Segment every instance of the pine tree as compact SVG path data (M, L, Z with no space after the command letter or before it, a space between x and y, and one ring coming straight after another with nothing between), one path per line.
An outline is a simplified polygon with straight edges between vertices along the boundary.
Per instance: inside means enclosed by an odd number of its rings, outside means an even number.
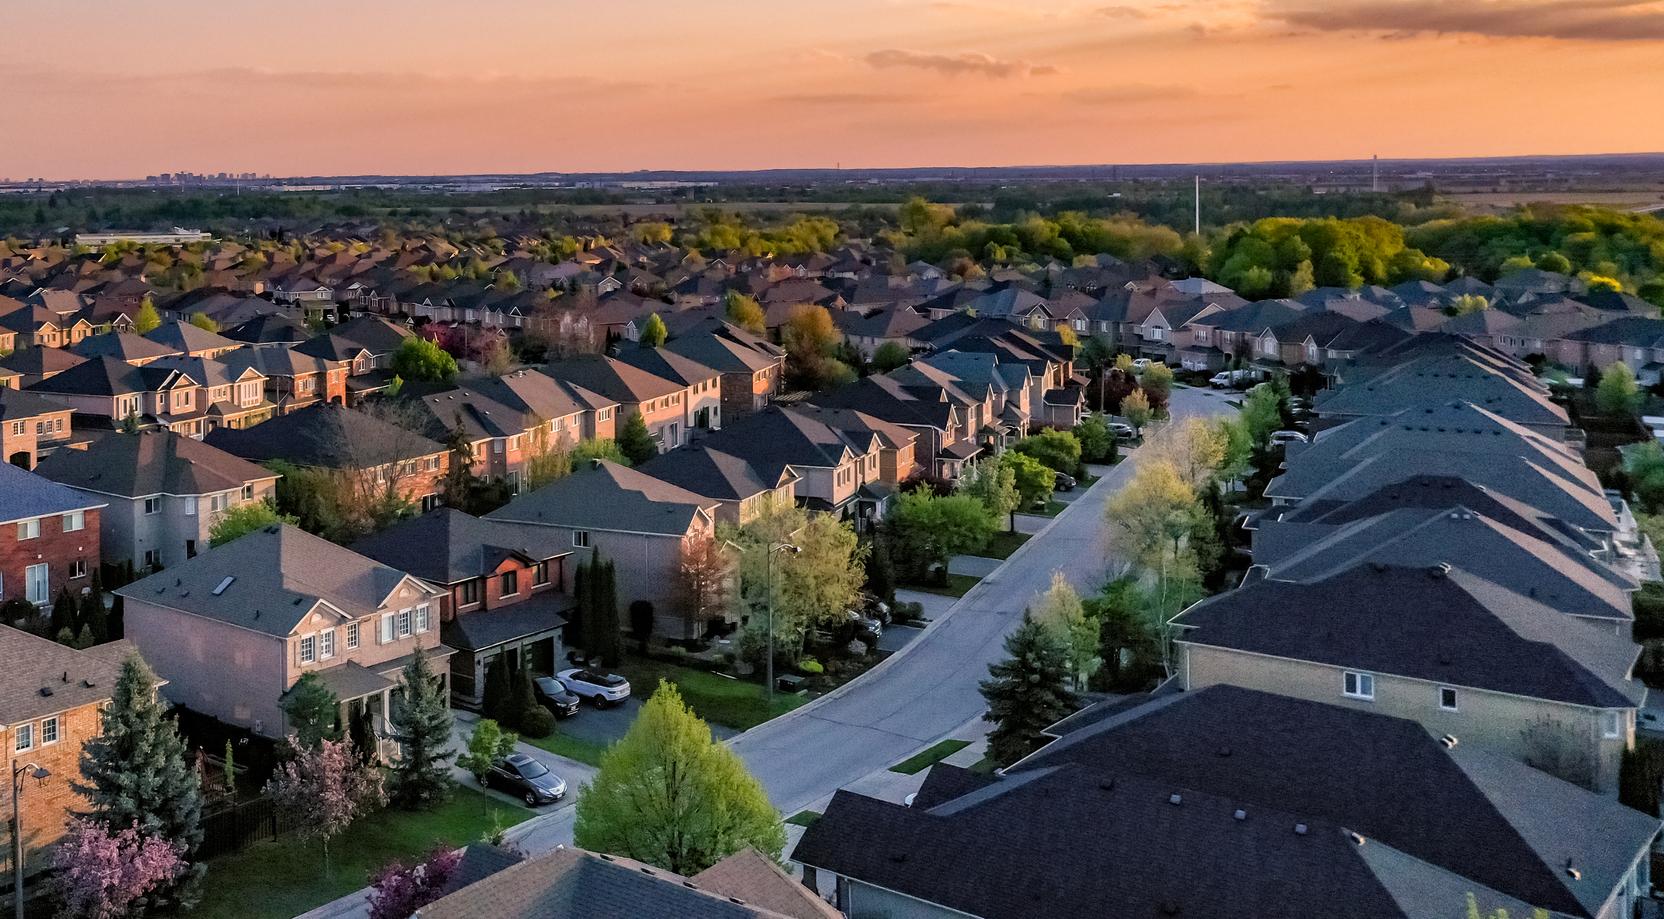
M887 537L880 534L872 540L872 549L867 560L867 590L885 604L895 605L895 576L893 562L890 555Z
M1070 675L1068 653L1049 628L1038 622L1026 610L1021 625L1005 641L1006 659L989 666L990 679L981 682L980 691L990 707L983 719L996 725L988 736L988 755L1001 766L1010 765L1038 748L1042 742L1041 732L1070 714L1078 704L1077 698L1064 686Z
M466 507L475 478L473 472L475 461L474 448L463 425L460 413L455 417L455 424L447 436L445 443L450 453L450 462L442 488L442 499L447 506L462 509Z
M108 616L104 606L104 599L100 576L95 573L92 578L90 591L81 598L78 619L78 629L88 632L90 645L101 643L108 640Z
M507 653L500 653L492 659L487 669L482 697L482 711L485 716L505 724L508 719L511 694L510 675L507 664Z
M631 466L638 465L659 454L658 445L652 438L646 426L645 421L640 412L634 412L616 437L617 444Z
M114 832L137 824L140 834L181 844L189 856L202 840L200 778L187 762L185 747L156 693L157 677L136 653L126 658L112 693L111 705L102 713L101 735L84 745L79 764L83 781L71 783L92 804L91 817Z
M402 748L391 774L391 798L405 809L426 809L434 807L448 798L454 784L447 763L457 753L451 745L452 717L442 682L433 672L425 652L419 646L403 671L404 703L390 720Z
M622 658L622 638L616 592L616 582L614 561L598 562L599 574L595 579L595 610L597 647L591 653L598 654L606 667L616 667Z
M522 730L530 712L539 707L533 689L529 670L523 666L511 668L510 681L510 691L506 724Z
M79 629L78 616L78 605L75 599L70 594L67 587L63 587L53 603L51 615L51 625L54 630L67 630L73 638Z
M306 672L283 696L279 704L285 716L290 734L302 747L313 748L324 739L339 740L339 700L315 672Z

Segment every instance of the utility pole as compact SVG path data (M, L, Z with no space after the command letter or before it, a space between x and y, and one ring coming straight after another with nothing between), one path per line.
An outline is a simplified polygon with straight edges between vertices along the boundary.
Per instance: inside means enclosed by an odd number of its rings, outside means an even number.
M1200 232L1200 177L1198 173L1195 177L1194 208L1194 233L1199 236Z
M1372 175L1371 192L1379 192L1379 176L1378 153L1372 156Z

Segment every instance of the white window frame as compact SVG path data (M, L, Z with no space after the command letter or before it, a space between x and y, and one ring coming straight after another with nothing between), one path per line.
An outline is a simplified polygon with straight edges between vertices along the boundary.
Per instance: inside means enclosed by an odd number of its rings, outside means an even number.
M62 515L62 520L63 532L77 532L85 528L84 510L77 510Z
M1374 674L1357 671L1344 671L1343 676L1343 696L1366 701L1373 701L1375 697L1374 690Z
M316 663L317 659L317 638L315 634L308 633L299 637L297 644L297 655L300 665L306 665Z
M186 496L184 503L184 516L196 516L198 511L197 504L199 499L194 496Z
M410 608L398 610L396 632L397 638L405 638L414 634L413 628L414 624L414 611Z
M1438 693L1438 708L1443 711L1456 712L1460 710L1459 705L1459 692L1456 687L1440 686L1437 691ZM1450 705L1445 705L1445 696L1447 692L1450 696Z
M35 749L35 725L31 722L17 724L14 729L14 751L20 753Z
M378 628L378 642L385 644L396 640L396 631L395 614L390 612L381 615Z
M574 530L572 537L572 545L577 548L591 548L590 531L584 530Z
M17 524L17 539L21 541L23 540L36 539L40 537L40 518L30 518L32 519L20 520Z
M160 496L151 496L144 498L144 514L148 516L160 513L161 505L161 500Z
M1602 711L1601 716L1601 725L1602 737L1606 739L1614 739L1622 736L1622 720L1618 711Z
M331 629L319 632L318 653L319 660L326 660L334 657L336 653L335 631Z
M39 746L47 746L57 743L61 738L59 717L54 716L43 719L40 724L39 741Z

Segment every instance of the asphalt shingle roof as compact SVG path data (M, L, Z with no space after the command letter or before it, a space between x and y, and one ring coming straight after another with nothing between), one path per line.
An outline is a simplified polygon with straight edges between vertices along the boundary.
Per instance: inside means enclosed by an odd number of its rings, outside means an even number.
M246 483L277 478L277 474L263 467L196 440L167 431L150 431L128 435L113 435L96 439L84 449L58 450L41 461L36 472L61 484L101 493L131 497L157 495L201 495L239 489Z
M21 520L105 506L98 501L36 473L22 469L9 463L0 463L0 524Z

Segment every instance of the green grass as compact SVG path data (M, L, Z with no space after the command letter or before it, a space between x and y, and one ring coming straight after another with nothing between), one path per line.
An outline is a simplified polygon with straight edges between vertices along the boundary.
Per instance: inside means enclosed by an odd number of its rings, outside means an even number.
M557 755L599 768L601 758L609 745L590 740L571 736L562 732L558 726L554 734L544 738L534 738L522 736L521 740Z
M970 740L948 739L929 747L891 767L889 771L907 775L914 775L939 762L971 744Z
M1058 514L1067 506L1061 502L1054 499L1050 499L1043 508L1033 508L1020 512L1038 516L1054 517Z
M985 775L991 775L998 766L991 758L985 757L969 767L968 771L976 774Z
M292 836L251 846L241 852L209 860L202 904L190 915L203 919L288 919L368 885L369 875L395 860L414 861L440 844L456 846L478 840L498 826L509 826L528 819L533 813L515 804L503 802L466 787L459 787L448 803L430 812L408 812L389 808L361 820L330 842L330 873L324 874L321 844Z
M803 696L776 692L772 704L767 700L764 687L758 683L731 678L663 661L631 656L618 671L629 679L636 691L651 693L662 678L676 685L684 700L695 713L706 721L739 730L745 730L799 707L808 700Z
M962 597L974 587L981 579L975 576L949 573L947 577L947 585L922 584L903 582L898 585L903 588L920 592L956 598Z
M810 826L820 819L823 814L810 810L803 810L786 819L784 823L805 827Z
M1000 559L1007 559L1019 548L1030 539L1030 534L1000 532L994 536L985 549L976 554L981 557Z

